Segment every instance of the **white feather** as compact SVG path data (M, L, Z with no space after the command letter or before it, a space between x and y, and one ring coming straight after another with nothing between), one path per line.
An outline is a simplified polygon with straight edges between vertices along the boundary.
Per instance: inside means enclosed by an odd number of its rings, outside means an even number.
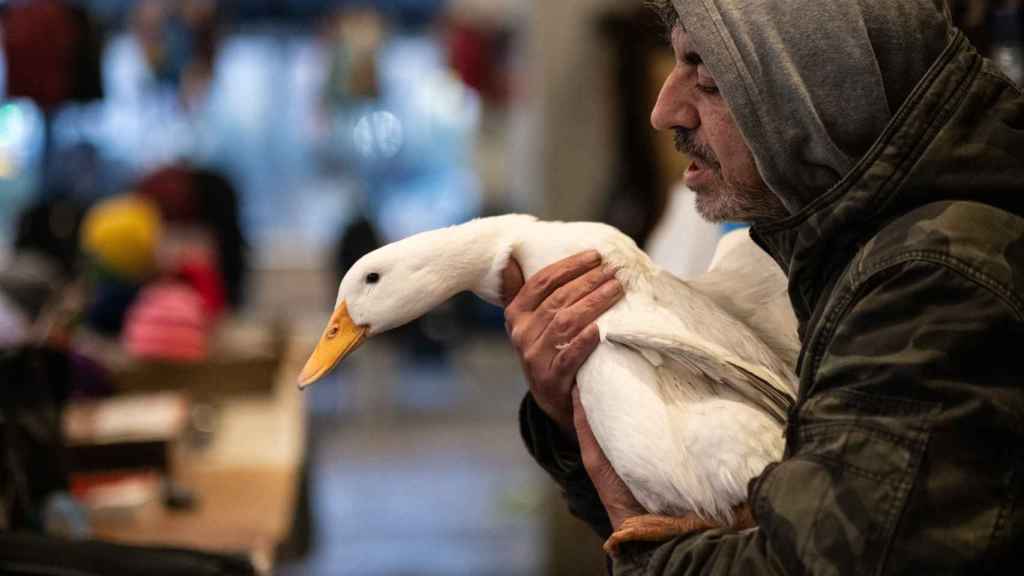
M375 334L415 318L460 291L471 290L493 304L500 300L502 274L509 258L515 258L527 278L560 259L592 248L600 252L605 263L616 267L626 296L598 320L602 341L577 374L581 400L596 437L613 466L642 505L652 513L678 515L690 512L724 523L732 521L732 507L744 501L748 481L781 456L784 413L795 396L796 323L785 297L786 280L776 265L754 245L744 231L725 237L710 272L688 284L659 269L629 238L610 226L594 223L541 222L529 216L511 215L481 219L457 226L413 236L366 255L347 273L338 291L354 320ZM380 281L369 287L361 280L370 272L378 272Z

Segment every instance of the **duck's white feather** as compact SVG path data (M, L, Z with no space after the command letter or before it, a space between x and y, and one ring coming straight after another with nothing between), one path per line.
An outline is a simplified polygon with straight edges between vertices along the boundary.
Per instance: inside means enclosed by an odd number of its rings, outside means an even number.
M727 524L732 518L732 507L745 499L748 481L781 456L783 445L782 431L787 409L796 393L796 379L789 364L764 342L766 336L789 359L795 359L795 320L778 312L780 297L785 298L785 279L778 267L742 232L736 233L711 273L689 284L656 267L638 247L618 230L602 224L537 222L517 231L518 241L512 251L527 277L559 259L587 249L598 249L606 263L620 268L618 275L627 296L598 320L603 341L580 370L577 378L582 400L594 433L616 471L642 504L653 513L678 515L690 511ZM762 313L770 300L772 314Z
M583 405L597 439L616 471L641 503L652 513L677 515L692 511L723 523L731 521L732 507L745 499L747 483L781 455L784 414L795 395L796 381L792 368L796 349L795 321L785 299L785 279L779 268L745 236L730 236L710 273L688 284L661 270L626 236L610 226L593 223L543 222L521 214L475 220L466 224L415 236L365 256L346 276L338 292L356 321L371 326L392 326L466 288L493 303L499 303L503 268L514 257L527 278L558 260L592 248L601 253L604 263L618 268L617 276L625 290L625 297L598 320L602 341L576 375ZM360 285L363 274L383 271L393 284L368 287Z
M779 268L768 254L761 249L751 240L748 230L740 229L729 233L720 240L708 272L688 282L691 287L712 299L725 311L751 328L760 339L788 366L795 366L799 352L798 324L789 299L786 281Z
M578 377L582 402L593 430L610 462L646 510L659 514L680 515L690 511L726 523L732 520L732 507L745 500L747 483L781 455L783 441L779 424L759 410L733 398L717 396L710 390L696 391L693 383L702 381L701 376L671 359L660 367L650 364L631 349L609 342L600 346L581 369Z

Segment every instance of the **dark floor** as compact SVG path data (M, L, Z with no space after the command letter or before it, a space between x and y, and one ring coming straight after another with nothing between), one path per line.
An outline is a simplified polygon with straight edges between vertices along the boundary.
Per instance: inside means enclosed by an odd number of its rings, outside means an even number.
M503 338L490 338L461 348L448 362L411 362L396 359L396 353L385 344L360 350L359 361L334 378L317 385L309 396L312 471L311 492L315 531L313 551L301 562L281 566L278 575L526 575L543 573L550 552L542 505L552 489L549 481L528 457L519 439L515 414L525 387L516 361Z

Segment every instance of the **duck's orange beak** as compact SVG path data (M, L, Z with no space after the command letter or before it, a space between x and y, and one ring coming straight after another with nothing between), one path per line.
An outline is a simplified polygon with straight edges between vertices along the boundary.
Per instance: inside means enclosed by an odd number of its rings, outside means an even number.
M298 378L298 384L300 389L304 388L318 380L328 373L342 360L359 346L365 339L366 327L356 325L349 315L346 302L342 301L333 314L319 342L304 367Z

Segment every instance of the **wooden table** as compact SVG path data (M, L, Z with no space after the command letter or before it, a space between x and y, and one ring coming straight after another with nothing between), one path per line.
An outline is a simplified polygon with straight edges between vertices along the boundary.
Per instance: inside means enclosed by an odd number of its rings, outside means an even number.
M183 449L174 459L172 476L179 485L194 491L197 498L193 509L183 511L169 510L156 500L130 515L92 518L96 537L123 543L194 548L211 551L248 554L258 568L269 573L276 546L289 535L295 511L305 447L305 413L302 396L295 386L295 378L309 350L307 344L288 341L279 367L274 390L269 394L232 395L217 404L216 428L209 445L201 449Z

